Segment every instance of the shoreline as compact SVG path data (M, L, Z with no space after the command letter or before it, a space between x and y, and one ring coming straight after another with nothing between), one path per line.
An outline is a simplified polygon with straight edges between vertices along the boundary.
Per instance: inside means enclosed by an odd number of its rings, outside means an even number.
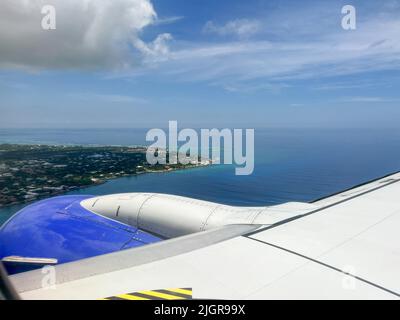
M212 164L211 160L203 161L199 159L187 164L161 164L153 167L146 162L145 156L148 147L141 145L130 146L116 145L52 144L42 144L34 143L28 144L0 143L4 148L0 151L5 153L5 158L9 163L0 164L3 168L0 172L6 193L0 193L4 198L7 193L13 195L11 185L15 181L17 186L23 181L20 176L15 180L13 173L25 170L39 170L39 177L35 177L36 181L43 180L40 176L53 180L51 170L64 170L64 177L57 177L59 184L54 186L39 182L34 182L30 187L27 182L22 182L26 187L21 188L25 193L33 196L22 198L17 195L13 196L10 203L4 201L0 206L0 210L15 206L28 205L33 202L70 193L75 191L100 185L112 180L127 177L133 177L148 173L164 173L206 167ZM80 178L80 183L70 184L63 181L65 177L74 175ZM76 164L84 169L84 173L65 170L64 168ZM141 160L134 160L133 165L137 167L134 171L131 166L127 167L125 162L139 157L134 154L140 155ZM54 162L52 157L59 157L60 154L66 157L66 163ZM103 156L98 153L104 152L110 152L120 157L116 160L108 155ZM45 150L45 156L37 157L41 150ZM19 159L18 152L22 152L25 156ZM56 154L48 156L48 149ZM86 153L93 148L94 155ZM14 153L11 158L7 158L9 152ZM80 153L81 148L84 156L83 162ZM39 192L47 189L51 189L51 192ZM89 165L93 171L85 170ZM23 173L32 181L28 173ZM70 154L71 148L76 150ZM47 168L42 170L44 164ZM38 167L37 162L41 162ZM77 167L72 167L76 171Z
M88 188L102 185L110 181L124 178L128 178L148 174L155 174L168 173L187 170L203 168L204 167L209 167L213 164L209 164L193 165L181 168L172 168L160 170L146 170L143 172L137 172L139 173L117 176L102 180L98 182L95 182L89 185L77 187L73 189L54 193L46 197L40 197L31 200L20 202L11 203L6 205L0 205L0 210L9 208L15 206L28 205L37 201L48 199L54 197L61 196L73 191L82 190Z

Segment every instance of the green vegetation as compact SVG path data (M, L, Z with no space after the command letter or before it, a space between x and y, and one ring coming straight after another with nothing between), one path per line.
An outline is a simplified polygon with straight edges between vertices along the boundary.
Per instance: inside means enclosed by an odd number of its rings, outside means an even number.
M146 149L142 147L107 147L65 146L31 145L22 145L0 144L0 207L8 205L31 201L67 192L75 189L105 182L106 180L148 172L155 172L168 171L203 165L199 162L188 165L149 165L146 160Z

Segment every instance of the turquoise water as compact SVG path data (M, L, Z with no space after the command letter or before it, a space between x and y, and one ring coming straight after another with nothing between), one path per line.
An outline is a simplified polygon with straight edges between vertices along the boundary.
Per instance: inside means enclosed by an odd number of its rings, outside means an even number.
M257 129L256 133L255 152L255 170L251 176L235 176L234 167L223 165L165 173L146 174L137 176L112 180L102 185L95 186L73 192L73 193L98 195L125 192L157 192L174 194L239 206L255 206L276 204L288 201L311 201L395 171L400 170L400 132L396 130L344 129L337 130L319 129ZM0 142L19 143L29 143L123 145L145 144L145 129L75 130L10 130L0 129ZM19 210L21 205L0 209L0 223Z

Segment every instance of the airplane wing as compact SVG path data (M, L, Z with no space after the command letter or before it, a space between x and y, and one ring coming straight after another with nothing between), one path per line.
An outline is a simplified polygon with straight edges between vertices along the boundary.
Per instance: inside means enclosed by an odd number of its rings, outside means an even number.
M197 299L400 299L400 174L397 173L309 204L293 203L263 209L262 214L255 215L244 223L237 222L147 245L55 266L55 288L43 287L44 275L42 270L31 271L11 276L11 281L23 299L168 299L190 297Z

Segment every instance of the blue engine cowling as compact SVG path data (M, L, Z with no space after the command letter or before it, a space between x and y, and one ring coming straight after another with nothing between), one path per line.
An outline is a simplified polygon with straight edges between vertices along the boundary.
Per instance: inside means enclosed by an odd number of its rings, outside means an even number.
M141 246L160 241L161 239L141 230L93 213L85 209L80 205L81 201L93 196L72 195L74 196L64 196L47 199L27 206L12 217L0 228L0 259L11 256L18 256L23 257L57 259L59 263L64 263L129 248ZM29 270L35 267L22 263L5 263L7 271L12 274Z

